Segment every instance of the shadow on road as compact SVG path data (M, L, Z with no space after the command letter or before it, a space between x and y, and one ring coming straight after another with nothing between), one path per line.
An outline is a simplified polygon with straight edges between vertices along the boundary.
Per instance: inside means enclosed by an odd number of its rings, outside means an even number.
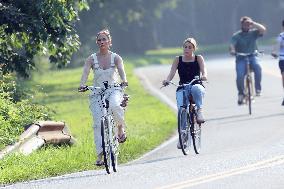
M218 121L230 119L238 118L250 116L247 114L240 114L242 115L237 115L227 116L215 118L211 118L206 120L206 122Z
M175 156L173 157L169 157L156 159L145 161L141 160L141 161L126 165L125 166L137 165L142 164L147 164L151 163L160 162L172 159L180 158L184 156Z
M208 119L207 122L217 121L228 120L229 120L231 121L225 121L219 124L223 124L237 122L242 122L250 120L256 120L269 118L274 117L284 116L284 113L276 113L274 114L270 114L258 116L251 115L245 114L238 115L232 116L221 117L219 118ZM242 119L235 119L237 118L244 118ZM234 119L232 120L229 119Z

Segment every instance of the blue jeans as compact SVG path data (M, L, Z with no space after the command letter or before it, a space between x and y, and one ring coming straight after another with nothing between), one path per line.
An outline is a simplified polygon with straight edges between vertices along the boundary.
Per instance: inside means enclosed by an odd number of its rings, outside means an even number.
M237 57L236 60L236 70L237 76L236 80L238 92L238 94L244 94L244 79L246 72L246 64L248 60L250 64L250 66L254 72L255 84L255 90L257 91L261 91L261 79L262 75L261 71L262 71L260 64L259 64L255 55L251 55L247 57Z
M186 105L190 104L189 103L189 95L191 94L196 105L198 109L201 108L202 108L203 100L205 92L205 88L201 85L200 84L196 84L192 86L189 85L185 87L185 94L187 98L186 99ZM183 89L181 89L176 92L177 109L178 108L183 105Z

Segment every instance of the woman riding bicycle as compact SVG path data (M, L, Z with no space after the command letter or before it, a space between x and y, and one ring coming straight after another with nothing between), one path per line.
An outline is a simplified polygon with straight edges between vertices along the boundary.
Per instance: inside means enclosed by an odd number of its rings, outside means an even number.
M172 64L170 72L166 79L161 83L165 86L168 85L175 75L177 69L180 78L179 85L183 84L188 83L196 77L194 76L199 76L203 80L207 80L207 73L203 57L200 55L195 55L194 53L197 48L197 44L194 38L187 38L183 43L183 56L177 56L174 60ZM192 95L193 99L196 104L197 108L197 122L202 123L205 121L202 112L202 108L203 100L205 92L205 88L201 84L197 83L187 88L188 93ZM177 89L176 94L177 106L178 108L183 105L183 94L182 90Z
M119 83L119 76L122 81L122 85L127 85L127 81L122 58L118 54L114 53L109 50L112 44L111 37L109 30L105 29L97 33L96 42L100 50L88 57L86 61L84 66L80 84L79 89L80 90L84 89L91 68L94 74L94 80L93 85L96 87L104 87L104 83L108 83L109 86L112 86ZM114 87L110 87L106 89L105 94L106 98L109 102L109 108L112 112L114 117L115 123L117 123L118 129L118 141L121 143L125 142L126 136L124 129L125 128L124 111L120 105L122 101L123 97L122 91ZM103 154L102 151L101 123L102 110L100 95L96 94L91 94L89 98L90 102L90 108L92 112L94 123L93 127L94 129L94 138L96 146L96 150L98 157L96 163L96 165L100 166L104 163L102 159Z

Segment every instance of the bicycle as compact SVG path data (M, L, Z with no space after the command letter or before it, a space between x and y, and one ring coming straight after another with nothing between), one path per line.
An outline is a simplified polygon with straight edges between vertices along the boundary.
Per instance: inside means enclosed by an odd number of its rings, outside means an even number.
M186 96L186 86L192 85L195 82L203 83L199 76L195 76L197 77L190 82L190 83L178 85L170 81L168 82L171 84L175 86L179 89L183 89L183 104L178 110L178 125L179 143L181 147L181 149L184 155L188 155L190 150L191 142L191 138L193 144L194 150L196 154L199 154L201 150L201 124L203 123L197 123L196 119L197 109L196 105L193 100L192 96ZM186 103L187 99L185 98L189 98L189 104Z
M237 58L238 56L243 57L246 61L246 73L244 83L244 97L243 104L248 104L249 112L250 116L252 113L252 103L254 100L255 93L254 88L254 82L252 74L253 71L250 66L249 57L253 55L257 55L258 53L257 52L253 53L236 53Z
M110 167L112 166L114 172L117 172L118 162L119 148L119 144L118 139L116 135L116 129L115 124L112 113L109 110L109 102L105 97L105 91L110 88L116 88L120 90L124 91L126 85L121 84L115 85L108 85L106 81L103 87L86 86L82 89L78 91L80 92L84 92L88 90L90 90L94 92L94 94L99 94L101 98L102 104L102 109L101 128L102 144L104 160L104 165L107 173L110 174ZM123 103L120 105L124 108L126 107L127 103L129 96L125 94L124 96L123 94Z

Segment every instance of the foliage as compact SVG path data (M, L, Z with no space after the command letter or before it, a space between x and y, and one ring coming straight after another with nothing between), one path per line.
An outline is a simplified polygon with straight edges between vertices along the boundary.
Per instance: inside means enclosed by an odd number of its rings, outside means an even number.
M74 24L78 17L78 9L87 8L87 5L84 0L70 0L66 1L52 0L31 0L27 1L19 0L5 0L0 2L0 66L4 74L16 71L21 76L28 77L35 64L33 59L35 55L40 54L48 56L50 61L60 67L61 67L67 64L71 58L72 53L76 51L80 45L78 36L74 28Z
M51 118L52 114L51 110L41 105L31 103L31 100L26 99L30 95L20 87L15 80L15 78L10 74L1 75L0 82L0 108L1 106L0 113L0 149L4 147L5 145L13 143L17 138L23 130L25 125L32 123L37 120L46 120Z
M29 97L29 91L22 86L21 88L19 83L22 83L12 74L2 74L4 73L0 71L0 94L1 98L9 99L9 100L13 102L17 102L21 100L21 99L25 99Z
M190 36L196 38L198 44L206 45L223 44L228 44L233 33L240 29L240 17L245 15L250 16L256 21L264 24L267 28L267 32L264 36L264 39L275 37L281 30L281 22L283 18L284 4L283 0L275 0L271 1L263 0L236 0L232 1L224 0L213 1L203 0L167 0L163 1L143 0L121 0L117 1L104 1L104 3L90 3L90 11L84 11L80 12L80 21L77 26L82 44L81 53L86 53L77 56L85 59L89 54L94 52L96 47L95 40L96 32L105 27L109 28L113 36L113 50L122 53L131 53L133 52L142 53L146 50L164 47L172 47L181 46L184 39ZM73 62L78 62L82 60L77 60Z
M4 147L4 146L15 142L17 138L23 131L25 126L34 122L37 120L47 120L51 118L50 110L49 110L45 107L41 105L32 104L29 100L25 100L20 102L14 103L8 99L2 97L1 95L0 100L0 108L1 106L0 113L0 149Z
M84 46L94 47L96 34L100 30L104 28L109 28L113 37L113 47L121 52L142 52L147 49L155 48L158 45L156 40L157 36L155 23L162 17L163 11L170 9L174 9L180 0L166 0L162 1L144 0L121 0L119 1L104 1L100 3L94 2L90 3L90 11L84 11L80 12L80 21L77 26L81 41ZM83 48L84 52L87 48Z

